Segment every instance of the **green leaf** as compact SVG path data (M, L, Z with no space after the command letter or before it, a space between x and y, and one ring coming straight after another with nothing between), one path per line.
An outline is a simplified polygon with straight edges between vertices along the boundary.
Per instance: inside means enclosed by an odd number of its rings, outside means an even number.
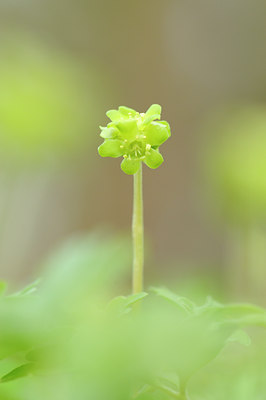
M110 301L107 307L107 311L112 313L115 314L121 314L124 310L125 309L126 297L124 296L118 296L116 297Z
M210 315L216 322L218 326L244 327L249 326L257 326L266 327L266 310L261 307L252 304L246 303L242 303L228 304L224 305L216 302L212 300L208 299L207 303L202 306L197 308L196 312L200 315L201 314Z
M164 160L162 156L158 151L151 148L146 154L144 162L148 167L153 169L157 168L162 164Z
M148 295L146 292L140 292L126 297L124 296L119 296L111 300L111 301L108 305L107 310L118 315L126 314L127 313L131 310L133 305L140 301Z
M129 118L130 116L134 117L139 114L133 109L128 107L122 106L120 106L119 109L120 114L124 116L125 117Z
M159 296L169 301L185 311L188 314L193 314L195 313L196 305L190 300L184 297L179 296L174 293L168 289L166 288L157 288L151 287L151 291L155 293Z
M235 303L237 304L217 305L215 311L215 312L218 317L223 320L235 320L244 318L248 317L252 315L257 315L264 318L266 317L266 311L262 308L251 304L245 303L241 304Z
M48 353L49 354L53 354L56 350L56 345L43 345L43 346L32 349L28 352L25 355L26 360L32 362L30 363L35 363L36 366L37 362L39 367L40 367L40 360L44 360Z
M252 314L236 319L228 320L223 323L226 325L240 326L242 327L251 326L262 327L266 327L266 314L262 315L263 314Z
M112 121L119 121L117 120L121 119L121 115L119 111L117 110L110 110L106 112L107 117Z
M142 398L142 395L144 395L150 392L152 392L156 389L154 388L150 385L148 384L146 384L144 385L133 394L132 399L134 400L140 398L138 397Z
M175 399L177 400L181 400L182 398L179 391L178 387L171 382L168 381L161 378L157 378L153 383L152 385L153 387L158 389L169 396L169 398Z
M126 296L126 306L128 307L133 305L141 300L147 296L148 296L148 293L144 292L140 292L128 296L127 298Z
M134 174L139 170L141 161L137 160L135 160L126 158L122 161L121 166L122 171L129 175L133 175Z
M161 111L162 109L160 105L156 104L154 104L149 107L149 108L146 112L146 116L160 115L159 116L160 119Z
M234 331L234 332L227 340L227 342L237 342L245 346L249 346L251 344L251 340L249 335L244 331L239 329L239 330Z
M210 296L207 296L206 301L203 305L198 307L198 311L201 312L205 312L205 310L214 309L219 309L224 307L224 305L220 303L215 300Z
M32 294L37 291L37 287L39 286L41 280L39 279L36 280L21 290L7 297L14 297L27 296Z
M147 143L151 145L152 146L159 146L166 141L169 137L169 132L168 125L167 127L163 120L159 122L153 121L144 128L143 133L146 137Z
M122 145L123 147L123 142L117 139L106 139L98 148L99 155L103 157L111 157L116 158L122 156L124 151Z
M131 141L136 139L136 137L138 134L139 133L137 125L137 121L133 119L126 119L116 122L116 127L119 129L120 133L124 140L127 139L125 140Z
M0 383L4 383L18 379L29 375L33 372L35 368L35 364L33 363L26 363L14 369L10 372L5 375L0 379Z

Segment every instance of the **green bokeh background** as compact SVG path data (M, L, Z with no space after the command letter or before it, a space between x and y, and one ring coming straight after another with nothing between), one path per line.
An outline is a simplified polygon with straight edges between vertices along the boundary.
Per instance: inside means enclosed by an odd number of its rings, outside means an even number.
M119 0L25 0L19 1L1 0L0 8L0 278L9 281L8 294L39 276L43 279L35 296L21 294L0 300L0 350L10 357L0 361L0 377L26 361L28 349L48 344L48 351L39 355L39 361L49 364L48 375L44 371L34 379L27 378L0 385L0 398L6 400L76 399L81 400L131 399L131 390L138 379L146 381L156 372L169 373L166 368L177 366L184 372L191 362L206 361L207 349L228 334L227 324L212 338L204 320L197 319L195 325L170 303L162 305L155 295L148 296L146 314L135 314L133 319L105 319L103 311L112 296L129 294L131 285L131 254L130 235L132 200L132 178L119 171L120 160L99 158L97 148L102 141L99 126L107 125L106 111L124 105L143 113L153 102L162 105L162 119L170 123L172 135L162 148L164 163L155 171L144 168L145 241L146 252L145 271L146 289L151 285L166 285L182 296L188 296L199 305L205 304L207 294L220 301L253 301L265 307L266 249L266 24L266 3L261 0L214 1L210 0L152 0L127 2ZM200 370L189 384L190 400L244 400L265 399L265 319L259 321L259 330L251 317L249 327L236 343L228 343L217 359ZM143 393L139 400L169 400L168 394ZM216 323L211 312L210 322Z

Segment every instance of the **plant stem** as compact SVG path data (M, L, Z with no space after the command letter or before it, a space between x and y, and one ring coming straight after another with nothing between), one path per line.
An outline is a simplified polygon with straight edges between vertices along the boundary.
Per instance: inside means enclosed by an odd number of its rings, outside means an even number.
M138 171L134 176L134 182L133 205L133 216L132 225L133 247L133 293L137 293L143 291L143 276L144 254L144 237L143 214L143 204L142 181L142 164Z
M187 384L185 382L181 383L183 382L180 382L180 392L179 397L180 395L179 399L182 400L189 400L189 396L188 396L186 388Z

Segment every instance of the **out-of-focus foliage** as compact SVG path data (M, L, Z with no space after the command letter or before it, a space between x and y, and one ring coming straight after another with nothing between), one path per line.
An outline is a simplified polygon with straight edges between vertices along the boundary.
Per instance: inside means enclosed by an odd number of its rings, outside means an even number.
M248 223L261 222L266 220L266 132L266 111L265 107L253 106L251 107L238 107L221 115L214 119L210 125L208 138L207 151L204 152L206 169L216 205L220 206L223 216L232 222L243 223Z
M42 281L12 295L3 295L0 304L0 350L1 398L8 400L40 400L44 399L67 400L77 399L116 400L137 399L141 400L170 399L185 399L185 391L189 392L192 399L207 399L209 391L215 398L225 400L227 391L215 393L222 380L225 387L231 382L231 375L227 373L233 364L238 365L239 375L234 370L235 384L249 371L250 383L249 392L251 397L257 393L254 384L260 361L244 350L258 333L265 339L266 313L264 309L248 304L232 304L224 305L209 299L201 306L164 288L153 288L150 292L129 296L120 296L111 300L122 272L126 272L130 254L127 241L120 238L108 239L98 235L87 238L75 238L44 264ZM265 355L265 350L258 337L257 348ZM246 326L251 326L250 339L246 331ZM256 372L252 376L251 364ZM201 383L197 383L197 376L201 377ZM237 394L232 399L241 400ZM246 358L249 364L247 369L245 362ZM208 385L209 375L212 380Z
M88 73L88 67L54 47L40 43L29 34L22 33L15 35L6 35L0 39L1 54L0 67L0 148L1 162L5 161L11 164L53 162L67 158L72 155L80 152L89 142L93 136L89 132L93 124L97 107L97 99L93 93L93 81L98 77L94 70Z

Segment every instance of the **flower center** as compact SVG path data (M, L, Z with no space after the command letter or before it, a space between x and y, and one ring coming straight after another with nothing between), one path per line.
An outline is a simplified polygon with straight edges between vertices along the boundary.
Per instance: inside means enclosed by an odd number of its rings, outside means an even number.
M131 157L134 158L139 158L143 156L145 156L145 145L143 142L139 141L136 140L131 143L130 144L128 148L128 152Z

